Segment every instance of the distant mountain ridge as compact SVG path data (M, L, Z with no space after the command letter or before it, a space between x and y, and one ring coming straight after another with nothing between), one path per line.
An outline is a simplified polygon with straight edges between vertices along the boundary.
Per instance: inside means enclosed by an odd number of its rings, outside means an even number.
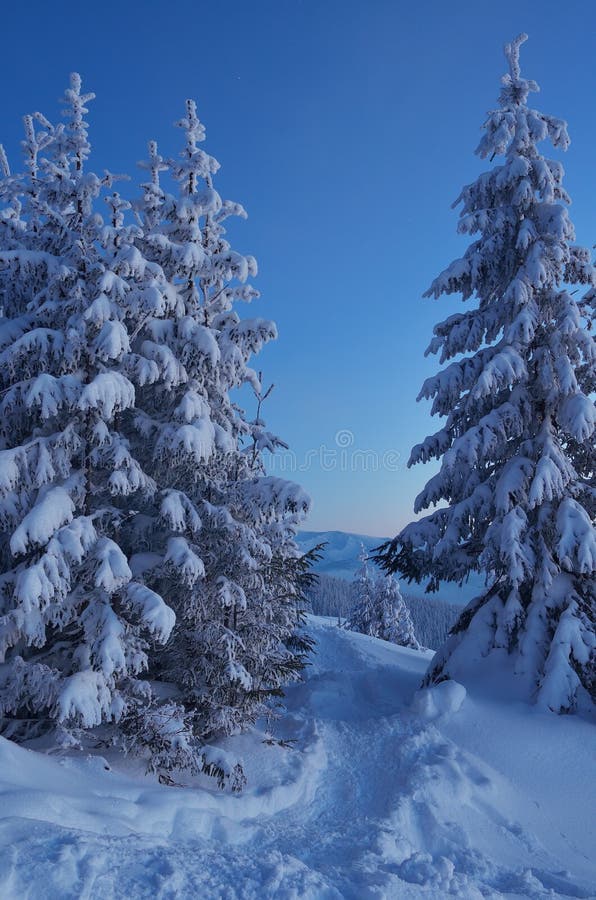
M315 571L351 581L360 564L359 558L363 544L368 555L386 539L364 535L335 531L318 532L314 531L301 531L298 535L297 542L301 550L305 551L318 544L325 543L322 560L315 567Z
M368 555L388 538L337 531L300 531L296 541L303 552L320 543L326 543L323 559L314 567L316 572L351 581L360 564L359 558L363 544ZM438 593L429 595L425 593L425 584L403 584L403 592L411 597L420 598L430 597L461 606L465 605L475 597L480 595L485 588L485 578L481 573L474 573L461 587L454 583L442 582Z

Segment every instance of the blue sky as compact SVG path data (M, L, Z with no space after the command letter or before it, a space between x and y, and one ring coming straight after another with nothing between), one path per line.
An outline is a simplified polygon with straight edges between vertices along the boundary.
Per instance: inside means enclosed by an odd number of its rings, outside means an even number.
M246 205L250 218L232 229L233 246L258 257L262 297L252 312L276 320L281 338L260 356L266 379L277 385L264 410L268 423L293 449L275 468L305 485L315 500L309 527L344 529L379 535L391 535L410 518L414 497L431 472L429 466L405 469L410 446L438 427L415 399L423 379L437 368L424 354L434 323L460 308L459 299L424 300L420 297L434 276L466 246L456 234L457 213L449 208L462 186L485 167L473 155L486 111L495 103L504 69L503 44L524 29L531 37L522 50L522 70L542 86L534 105L568 120L573 144L564 159L578 241L590 245L596 241L594 87L596 20L589 0L558 2L422 0L407 4L385 0L236 0L218 3L190 0L84 3L34 2L3 7L0 92L2 115L0 136L13 160L18 153L21 115L38 108L52 117L71 70L81 71L86 87L98 94L90 114L95 170L130 171L144 155L147 138L156 138L165 154L177 152L177 133L170 124L182 114L185 97L195 97L207 129L207 148L223 165L216 185L223 195Z

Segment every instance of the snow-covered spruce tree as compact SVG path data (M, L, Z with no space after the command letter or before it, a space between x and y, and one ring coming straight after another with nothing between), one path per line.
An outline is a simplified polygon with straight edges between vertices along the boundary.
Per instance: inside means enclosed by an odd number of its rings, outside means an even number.
M353 605L347 626L351 630L373 636L378 636L378 632L377 587L378 576L370 570L368 553L362 543L359 558L361 564L352 582L352 601Z
M460 233L478 235L461 259L456 260L434 281L427 295L461 293L464 300L477 299L476 308L451 316L436 327L428 352L439 353L441 362L454 361L424 384L419 398L433 398L432 413L447 417L442 428L413 449L410 464L441 458L440 470L416 499L415 512L441 502L446 505L410 525L379 551L383 567L417 581L427 578L432 591L440 579L462 581L474 569L488 572L487 591L466 608L428 671L427 684L460 675L465 667L497 652L517 674L527 696L553 711L570 711L595 692L596 539L594 525L594 401L596 355L594 339L584 326L594 300L593 287L581 300L573 284L594 285L595 275L587 250L571 245L575 234L567 212L568 197L562 185L563 166L540 155L536 144L545 139L563 151L569 145L565 123L528 107L528 95L538 87L520 75L519 46L527 37L522 35L505 48L510 71L503 77L499 108L489 114L478 150L480 158L505 158L461 191Z
M261 405L261 383L246 361L276 330L262 319L241 322L231 305L258 295L245 281L257 269L253 259L235 254L224 240L222 222L229 214L244 214L239 205L223 203L211 187L211 174L218 165L195 145L204 135L191 102L184 123L187 140L182 162L164 163L151 144L150 176L138 214L144 228L124 224L128 204L115 193L108 197L109 217L104 223L93 207L112 177L100 179L85 169L89 147L80 79L75 75L66 96L68 123L55 127L39 114L25 119L27 173L11 178L3 150L0 227L0 363L2 424L0 455L0 637L4 663L0 676L0 707L4 732L23 738L57 726L64 741L96 726L126 749L148 753L153 769L185 767L227 777L223 761L204 747L204 737L236 730L252 722L283 684L298 676L311 643L301 630L304 589L310 585L310 556L300 556L292 539L309 503L299 487L263 474L262 452L280 444L258 418L249 423L228 392L249 380ZM160 172L169 170L180 187L176 199L160 189ZM166 641L174 625L173 605L182 619L163 656L154 658L157 643ZM154 680L167 677L166 701Z
M394 643L419 649L419 644L416 638L410 612L401 595L398 583L392 576L381 577L375 572L371 573L365 548L363 545L360 557L361 565L351 586L351 595L353 603L353 609L347 624L349 629Z
M377 599L379 627L377 636L389 642L415 649L420 649L420 645L416 637L415 630L410 611L401 595L399 584L391 574L379 579L377 586Z
M256 273L256 260L233 251L225 238L224 223L229 216L246 216L241 206L222 200L212 184L219 164L200 147L205 133L191 100L179 124L186 142L179 158L164 161L151 141L143 194L136 207L140 230L136 241L137 259L147 261L166 279L168 291L149 289L145 316L135 329L132 351L151 368L137 388L135 411L127 416L126 432L131 447L158 488L122 527L121 537L131 557L131 568L147 587L168 599L178 618L172 637L151 670L154 678L170 683L199 743L245 728L267 709L269 698L281 695L283 685L300 676L311 641L302 633L309 560L300 556L293 538L308 509L309 499L297 485L264 474L262 451L273 450L282 442L266 431L259 413L264 397L259 377L248 365L249 358L277 334L273 323L260 319L241 319L234 307L259 296L247 280ZM247 383L254 388L259 414L250 422L230 394Z
M120 307L124 284L111 266L114 254L105 252L106 233L93 205L111 176L100 179L85 168L90 149L84 116L91 94L82 94L79 76L74 75L64 97L66 122L55 127L40 114L25 118L25 174L11 177L2 152L4 175L0 188L4 208L0 217L0 603L0 724L4 733L19 739L56 729L64 741L75 741L80 730L119 722L138 705L146 705L151 690L142 677L152 645L168 640L175 615L158 595L134 579L119 539L119 530L129 510L126 494L151 495L156 487L129 452L116 418L135 405L135 388L119 364L129 342Z

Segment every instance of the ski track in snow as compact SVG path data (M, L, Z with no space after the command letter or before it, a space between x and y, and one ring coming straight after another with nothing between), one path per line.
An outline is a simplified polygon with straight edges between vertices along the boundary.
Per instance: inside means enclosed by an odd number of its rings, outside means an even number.
M35 900L172 898L338 898L479 897L592 897L587 856L568 838L564 859L557 858L531 829L505 813L524 808L513 785L450 738L448 717L428 722L414 715L406 708L426 663L423 654L392 647L362 636L344 633L327 620L312 620L318 650L305 682L288 691L289 716L278 727L281 734L298 737L303 750L281 751L291 763L286 783L241 797L150 786L98 769L92 782L74 765L72 772L43 757L42 764L58 769L72 786L67 805L59 786L30 787L27 778L11 791L5 787L6 764L33 756L7 744L2 758L0 840L0 898ZM583 870L580 879L565 871L570 859Z

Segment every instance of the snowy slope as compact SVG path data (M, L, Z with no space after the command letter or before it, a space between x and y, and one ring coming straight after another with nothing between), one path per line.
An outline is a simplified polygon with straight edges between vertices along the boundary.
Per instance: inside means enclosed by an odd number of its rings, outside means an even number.
M362 544L369 554L387 538L385 538L335 531L314 532L310 531L301 531L298 536L298 543L303 552L320 543L326 543L323 559L314 567L316 571L351 581L360 564L359 559ZM451 604L465 605L484 590L484 577L479 574L472 574L467 582L462 586L447 582L442 582L438 593L430 596ZM424 585L402 583L402 591L410 597L419 598L428 597Z
M251 784L243 795L222 794L211 789L163 787L128 766L108 765L101 759L48 758L0 739L0 897L51 900L133 898L369 898L592 897L596 895L595 833L589 786L594 774L595 725L573 717L559 718L473 694L464 698L456 689L441 684L429 698L410 703L430 656L337 629L331 620L311 619L318 651L306 681L288 693L289 714L276 733L296 740L295 749L267 746L254 736L232 740L229 749L243 754Z

